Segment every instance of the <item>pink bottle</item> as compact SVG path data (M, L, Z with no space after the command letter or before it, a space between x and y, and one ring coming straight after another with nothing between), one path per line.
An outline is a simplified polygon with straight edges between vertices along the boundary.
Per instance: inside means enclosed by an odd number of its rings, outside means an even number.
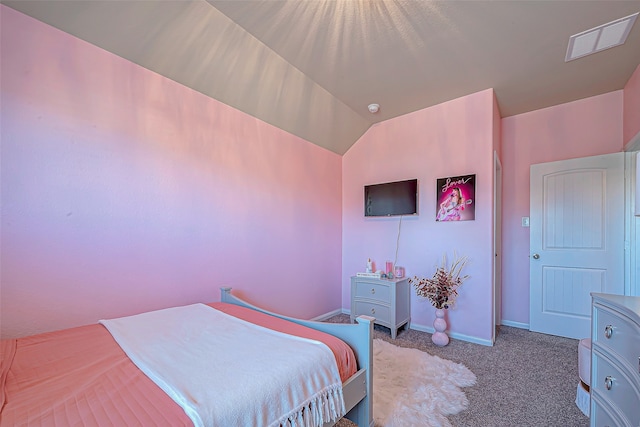
M387 261L386 264L386 268L385 273L387 274L391 272L393 272L393 263L391 261Z

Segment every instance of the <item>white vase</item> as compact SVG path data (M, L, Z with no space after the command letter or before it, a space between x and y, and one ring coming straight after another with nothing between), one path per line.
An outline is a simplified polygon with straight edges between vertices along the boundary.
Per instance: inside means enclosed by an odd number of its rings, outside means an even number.
M449 338L445 331L446 331L447 325L445 318L444 320L445 310L443 309L436 309L436 318L433 324L435 331L432 335L432 341L435 345L440 347L445 346L449 343Z

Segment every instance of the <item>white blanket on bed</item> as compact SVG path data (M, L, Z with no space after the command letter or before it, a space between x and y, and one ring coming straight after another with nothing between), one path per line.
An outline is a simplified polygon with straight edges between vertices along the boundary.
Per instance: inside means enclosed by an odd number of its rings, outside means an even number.
M258 326L226 314L203 304L186 305L122 318L99 321L106 327L123 350L138 367L181 406L196 426L276 426L280 425L305 426L318 426L344 415L345 409L337 363L331 350L324 343L288 335Z

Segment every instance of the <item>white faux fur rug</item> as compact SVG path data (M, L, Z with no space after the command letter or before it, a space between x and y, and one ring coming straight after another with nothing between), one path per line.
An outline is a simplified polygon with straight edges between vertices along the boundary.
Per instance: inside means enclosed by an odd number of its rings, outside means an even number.
M373 360L374 418L376 427L409 427L413 426L428 427L452 426L445 416L455 414L467 408L468 402L464 393L460 388L474 385L477 377L465 366L415 349L398 347L380 339L374 339L373 344L374 362Z

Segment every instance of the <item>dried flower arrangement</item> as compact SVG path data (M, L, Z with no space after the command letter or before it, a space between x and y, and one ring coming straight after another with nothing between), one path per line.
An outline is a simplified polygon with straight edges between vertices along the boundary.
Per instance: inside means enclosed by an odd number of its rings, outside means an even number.
M458 294L457 290L469 276L467 275L461 276L461 271L468 261L466 257L458 257L454 254L455 259L450 268L447 267L446 253L443 256L442 265L437 268L432 278L423 278L415 276L409 280L409 283L414 286L418 295L422 297L428 298L436 309L446 309L453 305Z

